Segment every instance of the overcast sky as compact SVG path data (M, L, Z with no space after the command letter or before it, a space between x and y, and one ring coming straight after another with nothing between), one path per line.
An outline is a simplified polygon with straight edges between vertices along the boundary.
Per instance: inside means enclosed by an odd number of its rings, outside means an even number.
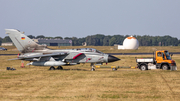
M32 35L36 36L41 35L52 37L58 36L67 37L72 37L74 36L79 38L97 34L113 35L117 34L124 35L141 35L160 36L169 35L173 37L180 39L180 0L0 0L0 37L5 37L6 35L4 29L17 29L21 31L24 31L26 35Z

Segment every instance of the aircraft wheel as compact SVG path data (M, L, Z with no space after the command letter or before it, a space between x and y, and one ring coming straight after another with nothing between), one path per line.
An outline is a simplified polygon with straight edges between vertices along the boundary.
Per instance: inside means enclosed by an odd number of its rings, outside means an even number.
M146 65L141 65L140 68L142 71L148 70L147 69Z
M58 66L57 69L59 70L63 70L63 67L62 66Z
M112 68L113 71L116 71L118 69L116 68Z
M162 66L162 70L168 70L169 69L167 65L166 64Z
M54 70L56 69L52 66L48 69L50 70Z
M94 67L93 69L92 67L91 71L95 71Z

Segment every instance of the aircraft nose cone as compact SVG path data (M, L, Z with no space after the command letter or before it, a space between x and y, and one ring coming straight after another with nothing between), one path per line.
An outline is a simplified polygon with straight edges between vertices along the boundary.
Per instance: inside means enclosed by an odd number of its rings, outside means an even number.
M120 60L120 59L111 55L109 55L108 58L108 62L112 62Z

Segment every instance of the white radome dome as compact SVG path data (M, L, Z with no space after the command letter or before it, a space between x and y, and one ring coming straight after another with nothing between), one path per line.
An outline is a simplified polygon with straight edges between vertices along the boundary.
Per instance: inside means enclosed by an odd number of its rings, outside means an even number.
M123 45L124 49L138 49L139 45L139 42L138 41L135 37L131 36L129 37L128 37L123 41Z

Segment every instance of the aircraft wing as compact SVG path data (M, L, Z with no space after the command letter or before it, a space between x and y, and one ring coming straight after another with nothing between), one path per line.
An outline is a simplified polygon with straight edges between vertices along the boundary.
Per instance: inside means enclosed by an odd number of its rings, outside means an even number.
M25 56L21 56L17 58L13 59L8 59L11 60L22 60L29 59L38 58L47 57L60 56L69 54L70 53L62 52L60 53L55 53L47 54L39 55Z

